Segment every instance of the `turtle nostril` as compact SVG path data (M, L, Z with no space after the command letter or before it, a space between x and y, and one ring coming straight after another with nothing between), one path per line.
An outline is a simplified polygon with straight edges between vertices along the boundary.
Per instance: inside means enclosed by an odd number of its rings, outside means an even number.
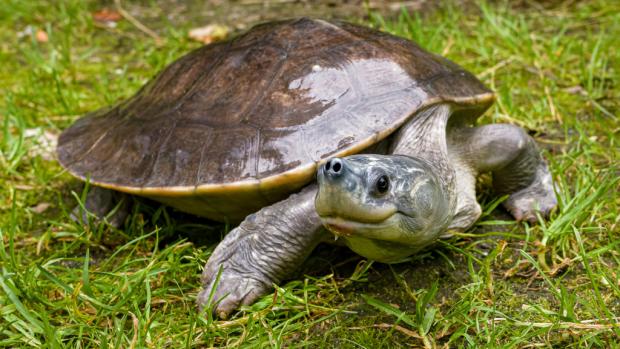
M333 165L333 172L336 173L340 172L340 171L342 168L342 166L340 162L338 161L339 162L334 161L335 163Z
M332 158L325 163L323 169L324 173L330 177L334 178L338 177L343 174L344 170L345 170L343 160L342 160L338 158Z

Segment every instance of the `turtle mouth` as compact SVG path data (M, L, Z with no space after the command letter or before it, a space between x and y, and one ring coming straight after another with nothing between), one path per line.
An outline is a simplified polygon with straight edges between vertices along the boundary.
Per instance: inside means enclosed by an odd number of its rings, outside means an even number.
M402 229L401 222L403 218L401 213L397 212L380 222L374 223L368 223L344 219L340 217L331 216L327 217L321 217L324 226L334 235L336 239L342 238L347 246L357 253L367 258L381 262L390 263L394 263L402 261L426 244L424 239L419 239L416 235L412 236L410 231Z
M391 205L376 205L360 203L363 200L356 197L338 187L323 186L320 189L315 201L316 212L324 222L331 221L335 224L347 227L351 226L365 228L375 227L385 222L398 212L397 208Z
M326 228L337 236L346 237L351 237L365 231L378 229L388 226L388 220L392 217L390 216L382 220L366 222L360 221L355 221L343 218L341 217L330 216L326 217L321 217L323 224Z

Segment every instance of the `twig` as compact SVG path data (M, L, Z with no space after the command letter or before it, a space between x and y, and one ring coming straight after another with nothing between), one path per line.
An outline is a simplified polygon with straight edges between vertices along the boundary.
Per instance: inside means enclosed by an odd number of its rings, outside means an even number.
M520 326L532 327L541 328L545 328L557 326L563 329L589 329L600 330L616 328L620 328L620 323L614 323L604 324L596 323L596 320L586 320L578 322L559 322L555 323L549 322L533 322L513 321L509 319L503 318L495 318L491 321L494 323L505 321L511 321L513 325ZM616 321L620 320L620 317L615 317L608 320L612 321Z
M121 4L121 0L114 0L117 10L121 16L127 20L139 29L154 39L158 45L162 43L162 38L156 33L152 30L147 27L129 13L123 8Z
M561 124L563 123L563 119L561 115L557 110L554 103L550 93L550 91L547 85L544 85L544 90L552 117L560 124Z
M139 325L139 321L135 314L134 314L131 312L128 313L131 315L133 324L133 329L134 331L132 340L130 344L130 349L134 349L136 345L138 338Z
M479 74L478 73L478 78L481 79L485 77L490 74L494 74L497 70L507 65L513 61L513 57L506 59L499 62L493 66L485 70Z
M447 43L443 49L441 54L442 56L446 56L450 51L454 43L454 40L452 36L451 36L449 37L448 38Z

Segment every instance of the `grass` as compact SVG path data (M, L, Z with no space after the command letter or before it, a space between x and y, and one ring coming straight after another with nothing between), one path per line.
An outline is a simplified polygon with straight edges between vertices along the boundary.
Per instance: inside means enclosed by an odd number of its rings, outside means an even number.
M94 23L90 13L100 8L97 3L63 0L55 3L5 0L0 8L0 150L0 346L13 347L139 348L144 347L323 347L368 348L421 346L428 347L620 347L620 241L619 158L620 54L616 44L620 33L620 4L608 1L521 3L478 3L466 6L446 4L422 16L406 13L389 20L373 14L361 22L414 40L430 51L442 54L466 67L497 92L498 102L479 122L507 122L523 126L536 138L549 161L557 186L560 207L545 224L531 226L514 222L487 188L480 190L484 215L473 228L415 257L409 262L392 266L369 262L341 248L321 246L292 280L225 322L200 315L195 307L200 271L226 228L139 199L131 216L120 231L103 225L78 226L67 217L82 192L80 184L49 159L45 135L56 134L86 112L130 96L157 71L198 44L187 39L187 29L204 23L174 23L166 19L148 22L163 40L159 44L125 20L112 29ZM48 43L35 40L37 28L48 33ZM142 3L152 14L165 11Z

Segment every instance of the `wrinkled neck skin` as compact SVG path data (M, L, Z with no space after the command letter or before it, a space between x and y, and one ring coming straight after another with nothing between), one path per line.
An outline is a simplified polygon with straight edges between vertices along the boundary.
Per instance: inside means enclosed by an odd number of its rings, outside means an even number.
M440 104L428 108L420 112L416 115L407 123L401 127L394 137L390 147L389 153L396 155L405 155L419 159L428 163L436 174L444 191L448 192L456 207L456 197L454 196L455 180L455 175L454 171L448 162L447 136L448 120L452 112L450 106L446 104Z
M362 154L342 158L342 170L338 178L331 177L323 165L317 175L319 186L315 206L324 226L338 237L343 239L350 248L362 256L381 262L390 263L400 262L433 242L446 230L454 215L456 204L454 192L454 173L447 161L446 128L450 110L448 106L441 105L429 108L414 116L410 122L402 127L395 136L390 148L391 155ZM379 194L375 188L378 177L388 175L390 182L389 191Z

